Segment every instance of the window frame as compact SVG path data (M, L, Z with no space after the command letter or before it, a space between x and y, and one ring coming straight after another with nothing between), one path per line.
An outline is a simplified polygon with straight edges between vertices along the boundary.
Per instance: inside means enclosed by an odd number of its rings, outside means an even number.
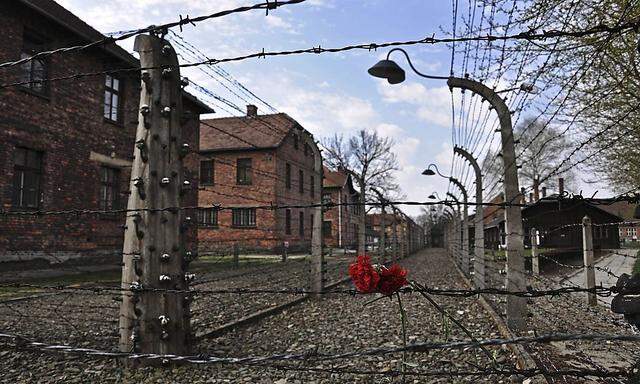
M236 185L253 185L253 163L252 158L237 158L236 163ZM245 164L240 164L244 162L249 164L248 166Z
M122 124L123 120L123 78L110 74L106 74L105 77L104 88L103 111L103 117L105 121L117 124ZM114 95L117 97L117 104L115 107L116 120L112 118L114 111L113 99ZM107 94L110 94L109 109L109 116L106 116L107 98ZM117 89L113 87L114 81L118 81L118 87ZM107 84L109 77L111 80L109 84Z
M310 197L314 198L315 196L315 177L312 173L310 176Z
M232 208L232 228L257 228L256 208Z
M300 210L299 213L299 221L298 236L302 239L304 239L305 235L305 230L304 219L305 221L304 214L304 210Z
M200 161L199 168L199 184L203 186L211 186L215 185L215 168L214 159L206 159ZM203 172L203 164L207 164L205 163L210 163L210 168L207 170L211 172L210 173L208 179L205 180Z
M285 162L285 185L286 189L290 190L291 188L291 164L287 162L286 164Z
M20 209L37 210L42 207L43 193L44 165L44 152L25 147L17 146L14 150L13 163L13 172L12 191L11 206L15 209ZM25 204L25 194L27 175L31 175L36 182L35 192L35 205L29 205ZM35 155L38 162L38 166L29 166L29 153ZM19 165L17 161L18 151L24 151L24 163ZM20 186L16 184L18 173L21 173Z
M304 171L301 169L300 168L298 173L299 179L299 183L298 192L301 194L305 193L304 192Z
M285 212L285 233L286 235L290 235L292 234L291 217L291 209L286 209Z
M22 81L29 81L29 83L19 85L24 90L34 93L39 96L48 97L50 92L50 85L48 79L50 71L50 60L46 57L42 57L29 60L24 63L20 66L21 70ZM46 39L31 31L24 30L23 37L20 53L20 59L29 58L40 52L45 51L47 44ZM41 68L41 78L34 82L35 64L40 62ZM34 86L41 83L41 88L39 89ZM26 69L28 66L28 72Z
M333 222L330 220L323 220L322 228L322 232L323 238L333 238L333 233L332 226ZM326 231L328 228L328 232Z
M219 228L219 218L218 209L214 207L200 207L197 211L197 222L198 226L210 228Z
M100 210L107 211L120 209L120 169L103 165L100 168L100 178L99 189L98 206ZM104 179L106 174L106 180Z

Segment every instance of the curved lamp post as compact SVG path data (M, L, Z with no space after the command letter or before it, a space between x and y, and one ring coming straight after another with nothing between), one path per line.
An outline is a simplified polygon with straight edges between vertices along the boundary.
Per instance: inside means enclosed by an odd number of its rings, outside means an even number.
M497 113L499 118L504 169L504 196L506 204L517 202L520 194L515 159L515 147L512 127L511 114L504 100L493 90L481 83L467 78L432 76L421 73L413 66L406 51L399 48L394 48L387 54L387 59L379 62L369 69L368 73L375 77L384 78L391 84L397 84L403 82L406 77L404 70L396 63L389 59L391 53L398 51L404 54L410 66L415 73L423 78L447 80L447 83L451 89L456 88L467 90L479 95L490 103ZM507 205L505 209L506 228L507 236L506 243L507 267L506 286L508 291L526 291L524 275L524 252L522 219L520 207L516 205ZM507 323L513 329L519 330L525 328L526 308L526 298L507 295Z
M484 244L484 228L483 191L483 185L481 169L476 159L468 152L461 147L455 146L454 153L459 155L467 161L474 168L476 179L476 206L474 220L474 280L478 289L485 289L485 267Z

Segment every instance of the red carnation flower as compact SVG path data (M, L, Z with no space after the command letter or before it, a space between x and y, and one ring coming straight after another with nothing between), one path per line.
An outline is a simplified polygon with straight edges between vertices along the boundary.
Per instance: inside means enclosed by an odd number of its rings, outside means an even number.
M408 284L406 277L407 275L407 271L395 263L394 265L389 268L383 266L380 271L380 279L377 291L385 295L389 296L398 290L402 287Z
M349 268L349 274L357 290L363 293L372 293L376 291L380 280L380 276L373 266L371 264L369 256L363 255L357 257L357 262L350 265Z

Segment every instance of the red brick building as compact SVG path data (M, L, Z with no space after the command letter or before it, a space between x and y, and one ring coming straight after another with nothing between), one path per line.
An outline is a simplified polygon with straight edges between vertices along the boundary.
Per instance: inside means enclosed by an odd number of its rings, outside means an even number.
M99 48L52 55L30 61L18 66L0 69L0 79L3 84L32 80L29 85L8 87L0 91L0 208L7 212L57 211L74 209L93 210L113 210L126 205L138 115L140 78L136 71L47 82L46 79L84 73L139 66L138 60L116 45L111 44ZM0 215L0 261L5 269L14 262L27 260L57 263L85 256L84 262L96 263L104 259L119 260L122 249L124 214L40 215ZM101 40L104 36L52 0L15 0L0 2L0 62L15 61L41 51ZM193 147L197 147L199 114L214 112L192 96L184 94L184 110L192 114L183 127L183 139ZM184 160L187 169L197 169L197 154L193 153ZM196 204L196 190L187 194L184 204Z
M293 119L284 113L259 115L255 106L249 104L246 116L203 120L200 129L200 176L199 205L212 207L200 210L198 236L200 253L228 252L235 243L242 247L242 252L279 253L285 245L292 252L306 251L310 249L314 214L312 208L300 207L273 210L256 208L256 206L301 206L319 204L321 196L322 162L320 152L312 135ZM218 210L215 206L230 208Z
M357 215L359 211L358 201L359 195L358 191L354 188L351 176L347 172L340 170L334 170L324 167L323 192L323 201L326 203L332 203L336 205L326 210L324 215L323 234L326 247L331 247L347 249L357 249L358 220Z

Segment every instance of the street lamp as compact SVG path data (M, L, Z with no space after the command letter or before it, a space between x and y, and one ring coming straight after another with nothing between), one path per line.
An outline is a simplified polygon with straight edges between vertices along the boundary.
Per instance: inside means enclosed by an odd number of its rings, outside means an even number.
M505 206L507 257L507 267L506 286L508 291L525 291L526 287L524 275L524 251L522 218L520 206L509 204L519 201L520 193L518 182L517 167L515 160L515 147L510 110L498 93L479 82L466 78L434 76L423 74L416 69L411 62L407 52L399 48L391 49L386 58L370 68L368 72L373 76L386 79L391 84L397 84L402 82L407 78L404 70L396 63L389 59L391 53L398 51L404 54L412 70L419 76L429 79L439 79L446 80L450 89L457 88L470 91L481 96L483 100L487 100L499 116L504 174L503 181L505 202L509 205ZM526 327L526 298L513 295L507 295L507 323L512 329L521 330Z

